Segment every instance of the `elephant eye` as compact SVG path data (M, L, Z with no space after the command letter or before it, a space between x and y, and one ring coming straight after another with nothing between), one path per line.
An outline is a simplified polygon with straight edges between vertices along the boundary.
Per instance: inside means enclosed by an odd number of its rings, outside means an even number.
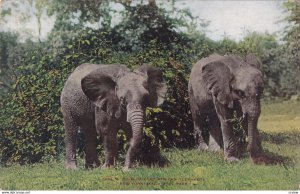
M107 112L107 110L108 106L107 108L108 104L107 101L104 101L101 107L101 109L105 112Z
M120 97L120 102L122 106L125 106L126 105L126 101L124 97Z
M241 90L237 91L240 92L238 94L241 98L245 98L245 92Z
M243 98L245 98L245 92L241 90L236 90L234 91L238 97L242 99Z
M260 93L256 93L255 96L257 99L260 99L261 94Z
M143 95L143 103L147 106L149 106L149 103L150 99L149 95L145 95L144 97Z

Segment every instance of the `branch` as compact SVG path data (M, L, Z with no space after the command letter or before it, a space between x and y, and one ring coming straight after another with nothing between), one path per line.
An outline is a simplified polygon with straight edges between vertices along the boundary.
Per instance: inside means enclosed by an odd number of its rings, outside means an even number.
M130 7L132 0L114 0L115 3L118 3L124 6L126 8L124 9L128 9L126 10L130 9Z

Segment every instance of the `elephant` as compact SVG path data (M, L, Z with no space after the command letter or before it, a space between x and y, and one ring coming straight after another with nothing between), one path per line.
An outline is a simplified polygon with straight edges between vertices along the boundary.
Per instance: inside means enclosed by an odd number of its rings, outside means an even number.
M248 136L248 150L253 161L256 163L264 158L259 132L257 128L258 121L261 111L260 100L264 87L263 76L261 70L261 63L254 54L248 54L245 59L233 54L223 56L214 54L202 59L193 65L190 76L188 85L189 101L193 120L196 143L199 150L206 150L215 151L224 149L224 160L231 162L237 162L239 159L237 152L236 138L233 133L233 119L234 111L241 117L243 117L243 127ZM206 138L204 129L207 125L209 131L208 138Z
M85 168L95 167L99 167L100 163L97 155L96 146L96 138L99 134L103 139L105 157L105 161L101 168L114 167L118 148L117 137L117 132L121 127L125 132L127 139L130 140L128 149L126 155L124 169L128 170L133 167L133 159L137 154L142 140L145 111L146 107L155 107L163 103L167 88L162 76L162 70L147 64L141 66L132 71L124 65L114 64L90 64L86 63L79 66L71 74L66 81L61 94L61 108L63 116L65 131L66 157L65 166L68 169L77 169L76 156L76 150L77 134L79 129L83 132L86 141L85 164Z

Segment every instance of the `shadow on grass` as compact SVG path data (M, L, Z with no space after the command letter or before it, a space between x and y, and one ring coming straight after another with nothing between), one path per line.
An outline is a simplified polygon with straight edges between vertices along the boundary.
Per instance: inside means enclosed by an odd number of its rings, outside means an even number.
M260 135L262 139L262 141L267 142L278 145L281 144L296 145L300 145L300 132L296 131L285 132L275 133L269 133L262 131L260 131ZM289 166L293 166L295 165L295 161L291 157L283 156L265 149L264 148L264 153L256 158L252 158L252 160L255 164L260 165L279 165L284 167ZM246 144L242 144L238 146L238 150L237 150L239 158L245 158L250 157L249 153L247 150L247 142Z
M254 163L258 165L278 165L282 166L286 168L288 166L294 166L295 164L295 163L292 158L280 155L276 153L271 152L268 150L264 150L264 154L261 156L254 159L253 160Z
M165 167L169 166L170 162L167 158L163 156L159 153L155 153L157 154L153 154L145 156L141 156L140 160L139 158L138 160L140 164L145 165L149 167L154 167L152 166L159 167Z
M300 132L296 131L285 132L273 133L269 133L262 131L260 131L260 133L262 140L268 142L276 144L285 144L296 145L300 145Z
M170 162L167 158L163 156L158 148L151 149L146 151L147 150L142 150L142 151L137 158L137 160L141 165L145 165L149 167L154 167L152 166L159 167L165 167L169 166Z
M252 158L253 163L257 165L278 165L286 167L287 166L294 166L295 164L295 163L292 158L280 155L276 153L270 151L266 149L264 149L263 154L260 156L256 158ZM239 153L239 158L249 158L250 156L249 152L247 150L242 153Z
M268 142L273 144L277 144L300 145L300 132L296 131L283 132L275 133L269 133L262 131L260 131L260 136L261 134L262 141ZM253 161L255 164L276 165L280 165L285 167L288 166L294 166L295 164L294 160L292 158L284 156L278 154L265 149L264 151L264 155L254 159Z

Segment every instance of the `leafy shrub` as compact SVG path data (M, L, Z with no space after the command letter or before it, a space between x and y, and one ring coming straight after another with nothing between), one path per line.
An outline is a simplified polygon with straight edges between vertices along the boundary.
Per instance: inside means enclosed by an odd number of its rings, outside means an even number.
M233 123L233 133L236 138L237 152L238 155L241 156L246 152L247 146L248 143L246 138L248 131L245 130L243 126L243 124L244 118L237 115L236 111L234 112Z
M165 45L156 41L151 41L147 49L139 52L126 52L117 47L110 38L112 32L94 31L87 31L70 42L63 48L58 51L59 55L53 56L40 49L30 53L23 59L22 64L16 71L17 77L13 92L10 93L8 98L1 104L0 131L1 161L10 161L22 163L31 163L45 160L57 156L64 151L64 142L63 144L64 130L62 116L60 112L60 93L65 81L71 72L79 65L84 62L97 63L121 63L125 64L130 68L134 68L144 63L149 63L162 69L169 87L167 98L161 109L155 108L147 110L147 121L145 127L145 140L148 141L143 143L145 149L153 150L157 150L156 145L160 148L175 146L185 147L189 147L193 145L192 136L191 120L187 98L187 76L189 72L191 62L187 55L191 51L187 48L177 51L181 45L174 43L174 50L167 50ZM125 136L119 133L119 144L123 151L126 149ZM84 150L84 144L80 143L78 150L82 153ZM79 139L84 140L81 134ZM97 149L102 150L101 145Z
M59 94L63 81L62 76L55 61L51 56L36 51L30 54L23 60L24 66L20 66L16 71L18 75L16 82L13 86L14 91L10 93L8 98L2 103L0 121L0 135L1 139L0 144L1 160L5 161L9 160L14 162L17 161L21 163L30 163L39 161L46 157L58 155L62 148L61 144L63 136L62 118L59 109Z

